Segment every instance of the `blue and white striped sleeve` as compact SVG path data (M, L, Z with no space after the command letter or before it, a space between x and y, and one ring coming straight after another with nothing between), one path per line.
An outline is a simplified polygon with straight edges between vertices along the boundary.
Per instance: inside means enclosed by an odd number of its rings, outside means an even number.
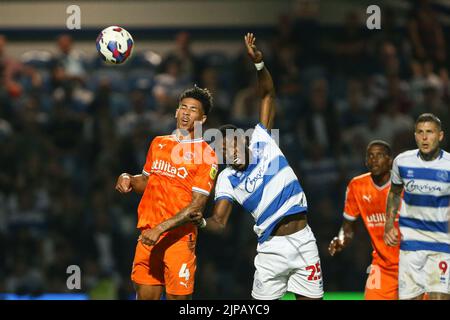
M215 202L219 201L224 199L229 201L232 202L234 201L234 191L230 181L229 180L227 175L224 172L220 173L217 179L215 191L215 199L214 197Z
M403 181L400 175L398 164L398 160L399 158L398 156L394 159L391 172L391 182L394 184L398 185L402 185L403 183Z

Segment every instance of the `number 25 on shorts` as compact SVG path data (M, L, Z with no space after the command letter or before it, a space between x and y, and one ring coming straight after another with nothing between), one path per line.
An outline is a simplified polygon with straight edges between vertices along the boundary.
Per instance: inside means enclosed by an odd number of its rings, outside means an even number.
M322 278L321 273L320 262L318 262L314 265L307 266L305 269L308 271L311 271L310 275L308 277L308 281L319 280Z

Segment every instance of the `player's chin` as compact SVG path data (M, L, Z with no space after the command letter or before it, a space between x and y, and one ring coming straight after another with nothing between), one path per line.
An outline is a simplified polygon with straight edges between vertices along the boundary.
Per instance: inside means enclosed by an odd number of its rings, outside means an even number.
M192 132L194 129L194 125L189 123L179 122L178 125L178 129L188 132Z

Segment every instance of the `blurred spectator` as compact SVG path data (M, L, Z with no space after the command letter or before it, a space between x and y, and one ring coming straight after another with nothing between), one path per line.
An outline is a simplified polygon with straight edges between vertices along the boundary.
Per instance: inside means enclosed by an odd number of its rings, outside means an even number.
M8 55L6 51L7 40L5 36L0 34L0 87L4 86L9 96L13 98L16 98L22 95L23 91L23 85L20 81L20 77L26 77L30 78L33 87L39 87L42 83L42 79L39 74L32 68L24 65L14 58Z
M61 34L57 39L57 43L59 51L55 58L54 63L61 66L64 70L66 75L72 80L84 80L86 73L81 52L77 51L73 49L73 39L71 35L67 34Z
M178 97L189 84L190 83L189 78L186 74L183 74L181 68L182 64L181 61L176 58L170 58L172 59L167 59L164 65L164 72L155 76L155 85L153 88L153 95L156 101L158 111L165 113L174 111L178 103Z
M337 66L337 70L350 75L355 75L362 74L366 69L367 47L368 36L364 30L357 11L353 11L346 14L343 30L336 35L333 47L333 52L336 57Z
M179 71L180 75L185 78L191 81L196 80L195 77L197 77L198 68L197 64L198 64L197 60L191 49L191 36L187 31L183 31L176 34L175 39L175 48L167 54L166 60L173 61L178 61L180 70Z
M317 79L312 82L308 97L306 113L303 117L298 127L301 131L300 137L304 142L303 144L311 151L317 147L323 150L324 154L328 156L332 154L337 155L340 149L340 131L338 119L334 103L330 98L328 88L328 83L326 79Z
M432 61L439 70L444 67L446 60L446 46L443 31L436 14L432 8L429 0L414 0L408 23L408 35L412 45L413 55L417 62L422 63L426 62L428 60Z

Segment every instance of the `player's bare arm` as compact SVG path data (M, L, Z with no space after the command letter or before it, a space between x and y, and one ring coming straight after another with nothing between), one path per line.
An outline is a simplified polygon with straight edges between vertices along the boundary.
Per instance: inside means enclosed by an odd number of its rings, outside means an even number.
M140 239L144 244L149 245L154 245L158 240L163 233L187 223L193 222L192 221L191 215L196 212L203 212L207 202L208 196L201 194L197 192L193 192L193 194L191 203L180 211L174 216L166 220L158 225L154 228L144 230L141 234Z
M137 193L138 194L142 194L145 190L148 180L148 176L147 176L143 174L136 175L132 175L125 173L123 173L118 177L115 189L121 193L127 193L133 191Z
M391 187L388 195L386 211L386 219L384 235L384 239L385 243L389 246L397 246L399 241L398 236L398 232L394 225L395 219L400 207L401 203L401 196L403 189L403 184L399 185L395 184L391 184Z
M206 231L217 232L217 233L221 232L225 229L233 207L232 203L227 200L223 199L218 201L217 201L214 207L212 216L206 219L206 223L205 228Z
M338 236L333 238L329 245L328 250L331 256L333 256L341 251L350 243L354 236L356 225L355 221L345 220L344 219L343 223L339 232Z
M260 122L268 129L272 129L275 115L275 92L272 78L267 68L263 66L262 69L257 71L258 83L258 91L261 98L260 115ZM255 65L259 64L263 64L263 56L261 51L256 48L255 42L256 38L252 33L248 33L245 37L245 42L247 49L248 55L252 60Z

